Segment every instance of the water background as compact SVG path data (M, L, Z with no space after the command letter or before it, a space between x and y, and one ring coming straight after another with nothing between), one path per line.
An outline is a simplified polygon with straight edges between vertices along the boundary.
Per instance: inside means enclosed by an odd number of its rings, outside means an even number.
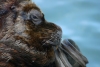
M63 31L63 38L61 39L69 38L74 40L78 45L81 50L82 53L88 58L89 62L90 63L86 66L89 67L100 67L100 0L33 0L33 2L34 2L40 7L42 11L45 15L46 20L53 22L61 27Z

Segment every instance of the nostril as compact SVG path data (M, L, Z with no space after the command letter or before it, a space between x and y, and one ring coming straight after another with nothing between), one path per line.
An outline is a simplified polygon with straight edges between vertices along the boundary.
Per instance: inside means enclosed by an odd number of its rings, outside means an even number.
M13 6L10 7L11 10L15 9L17 7L13 5Z

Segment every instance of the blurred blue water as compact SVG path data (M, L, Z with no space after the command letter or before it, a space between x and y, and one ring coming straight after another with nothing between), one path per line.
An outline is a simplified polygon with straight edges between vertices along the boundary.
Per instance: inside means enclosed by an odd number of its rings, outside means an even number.
M73 39L78 45L81 50L82 53L88 58L89 62L90 63L86 66L89 67L100 67L100 28L99 30L100 26L100 0L33 0L41 9L44 14L45 14L45 18L49 21L53 22L61 27L63 31L63 38L61 39L69 38Z

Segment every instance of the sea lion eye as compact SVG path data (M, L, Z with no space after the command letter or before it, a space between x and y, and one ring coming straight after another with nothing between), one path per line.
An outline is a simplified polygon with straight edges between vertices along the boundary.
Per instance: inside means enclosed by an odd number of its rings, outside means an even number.
M32 14L30 15L30 19L34 20L38 19L38 17Z
M42 18L41 20L42 15L40 11L36 10L31 10L28 14L28 20L30 21L35 25L40 25L42 22Z

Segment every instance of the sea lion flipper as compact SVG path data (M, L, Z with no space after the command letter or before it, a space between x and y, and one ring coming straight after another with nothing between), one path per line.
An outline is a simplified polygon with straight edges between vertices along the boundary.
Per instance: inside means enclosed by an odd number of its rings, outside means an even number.
M72 66L69 62L66 55L65 54L62 50L58 49L55 53L56 61L55 62L57 67L72 67Z
M73 41L71 42L69 39L66 39L62 42L61 47L60 47L62 51L68 54L77 62L80 64L81 66L86 67L86 64L89 61L86 59L86 57L83 56L83 55L80 53L79 48L77 46L75 46L75 43ZM83 58L85 58L83 59ZM84 60L85 59L85 61ZM73 42L73 43L72 43ZM74 45L73 44L74 44ZM77 48L76 48L77 47Z

